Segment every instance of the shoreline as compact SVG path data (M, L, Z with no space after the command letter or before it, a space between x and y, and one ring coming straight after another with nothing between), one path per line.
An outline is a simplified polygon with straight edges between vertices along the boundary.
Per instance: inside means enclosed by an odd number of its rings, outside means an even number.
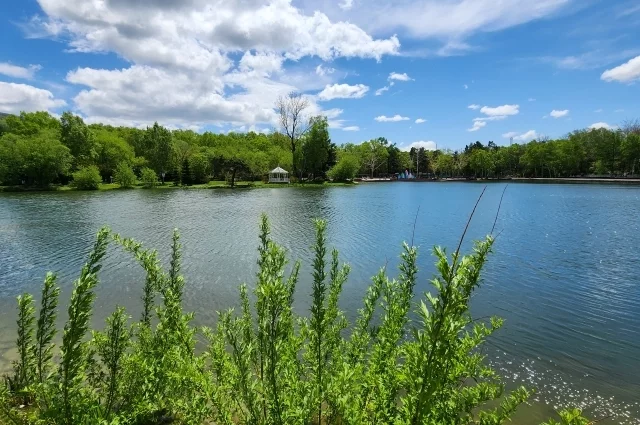
M640 185L640 178L612 178L600 177L596 178L582 177L556 178L531 178L518 177L512 178L467 179L463 178L422 179L402 180L358 180L351 183L340 182L308 183L271 184L260 181L250 182L241 182L232 187L221 181L216 181L204 184L196 184L188 186L177 186L171 183L150 188L139 185L128 188L122 188L116 183L104 183L96 190L80 190L68 185L54 186L47 188L12 186L0 186L0 193L30 193L85 192L144 190L202 190L225 189L229 190L254 189L305 188L342 187L353 187L363 184L396 183L449 183L453 182L464 183L521 183L558 184L607 184Z

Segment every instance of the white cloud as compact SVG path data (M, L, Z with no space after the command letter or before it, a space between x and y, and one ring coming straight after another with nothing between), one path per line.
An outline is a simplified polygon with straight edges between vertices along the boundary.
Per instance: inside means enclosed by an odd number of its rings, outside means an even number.
M505 138L510 138L515 137L519 134L516 132L509 132L502 134L502 137Z
M353 4L354 0L343 0L343 2L339 4L339 7L344 10L350 10L353 6Z
M534 102L537 100L534 98L529 98L528 101L530 102Z
M477 131L486 126L486 121L479 120L475 120L473 122L473 126L470 128L466 131L473 132Z
M385 86L381 88L376 90L375 95L375 96L379 96L383 94L384 92L389 90L390 88L390 86Z
M240 70L245 71L254 70L266 76L270 76L273 73L281 70L284 59L282 55L270 52L260 52L253 54L250 52L246 52L241 59L239 65Z
M50 91L34 87L30 85L2 82L0 82L0 112L16 114L22 111L28 112L46 110L48 111L65 106L66 102L61 99L56 99Z
M530 130L522 134L515 136L513 136L515 140L527 142L538 138L539 134L534 130Z
M163 121L167 124L198 125L227 123L235 126L274 122L273 104L277 96L292 91L321 90L324 86L334 83L333 69L324 64L311 70L315 83L309 78L310 70L297 60L315 56L327 62L337 58L371 58L379 61L383 56L398 54L400 45L397 37L376 38L349 20L331 19L323 12L306 12L288 0L218 0L212 4L203 0L158 1L94 0L39 0L44 16L37 16L31 22L31 29L36 29L36 36L50 36L66 42L68 50L78 52L114 53L130 63L127 69L80 69L69 73L68 82L88 86L74 98L74 108L91 122L98 121L132 125L143 122ZM314 102L309 112L322 112Z
M363 2L358 14L352 17L361 25L383 33L392 33L396 30L403 29L413 37L451 40L459 42L475 33L497 31L550 16L558 12L564 7L570 5L572 0L502 1L497 4L491 0L454 0L444 1L422 0L401 0L391 3L381 0L373 0L369 2Z
M617 109L613 112L617 113L621 113L624 112L624 109Z
M569 114L569 110L555 110L555 109L551 111L549 115L552 117L557 119L560 118L567 116Z
M437 149L437 143L433 141L424 141L420 140L422 141L417 141L405 146L401 147L401 150L405 151L409 151L413 148L420 149L420 148L424 148L425 150L434 151Z
M369 87L363 84L350 85L348 84L335 84L331 85L328 85L317 95L320 100L326 101L339 98L350 99L362 98L368 91Z
M638 56L621 65L611 69L607 70L601 75L601 79L608 82L616 81L617 82L631 82L640 79L640 56Z
M416 124L420 124L426 122L427 120L420 118L416 119L415 122Z
M322 76L333 74L336 71L335 68L329 67L326 68L321 65L323 64L321 64L316 67L315 71L317 75Z
M404 82L413 80L405 73L400 74L400 73L393 72L389 74L388 80L406 81Z
M488 116L508 116L517 115L519 112L519 105L511 105L507 104L502 106L494 107L483 106L480 110L480 112Z
M603 112L603 109L601 108L594 110L595 113L599 113Z
M357 126L349 126L342 128L345 131L358 131L361 129Z
M391 117L388 117L384 115L379 116L375 118L375 121L382 122L395 122L408 120L410 119L409 117L405 117L398 114L395 115Z
M619 128L619 127L615 125L611 125L605 122L598 122L593 124L588 127L590 129L602 129L615 130Z
M481 114L482 113L486 115L483 117L478 117L473 119L473 126L466 131L474 132L479 130L487 125L487 122L492 121L504 120L510 116L517 115L519 112L519 105L505 105L494 107L485 106L481 107L478 105L472 104L467 107L474 110L480 109Z
M0 73L9 77L15 78L26 79L32 79L37 71L41 69L41 65L30 65L27 68L14 65L9 63L4 62L0 64Z

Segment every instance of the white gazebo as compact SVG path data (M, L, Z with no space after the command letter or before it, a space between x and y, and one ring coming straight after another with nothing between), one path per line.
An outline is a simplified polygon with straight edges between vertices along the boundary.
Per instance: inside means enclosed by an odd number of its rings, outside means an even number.
M278 166L278 167L269 172L269 183L288 183L290 182L289 177L289 173L285 170Z

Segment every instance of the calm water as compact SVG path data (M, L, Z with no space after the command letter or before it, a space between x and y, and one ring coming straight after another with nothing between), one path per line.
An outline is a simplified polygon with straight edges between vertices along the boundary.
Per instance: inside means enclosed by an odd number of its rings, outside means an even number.
M342 297L342 307L351 314L358 308L371 276L385 263L395 268L403 241L412 239L413 224L419 207L414 241L421 248L419 293L429 289L428 280L434 271L431 249L436 244L454 248L482 185L463 183L379 183L349 188L182 191L178 190L83 193L0 194L0 369L6 369L15 352L15 297L23 291L38 292L46 270L59 272L65 300L99 228L103 225L158 249L166 260L172 228L180 228L184 248L187 307L197 312L198 323L213 323L217 311L237 304L237 286L244 281L252 284L256 268L257 225L261 211L270 215L274 238L288 249L292 258L305 260L303 271L309 272L314 231L311 221L314 217L327 218L329 242L340 250L341 258L352 265L352 275ZM506 319L505 325L486 347L490 359L511 382L539 388L533 407L522 411L518 421L533 423L552 408L572 403L583 407L598 419L613 410L624 415L608 423L640 423L640 226L640 186L511 184L507 190L496 228L501 233L485 273L485 283L472 300L475 316L499 315ZM109 252L98 291L95 324L100 324L116 305L124 305L134 317L139 315L142 274L131 259L114 248ZM481 238L491 230L503 185L491 184L487 190L468 233L468 240ZM304 272L295 306L302 313L308 308L309 274Z

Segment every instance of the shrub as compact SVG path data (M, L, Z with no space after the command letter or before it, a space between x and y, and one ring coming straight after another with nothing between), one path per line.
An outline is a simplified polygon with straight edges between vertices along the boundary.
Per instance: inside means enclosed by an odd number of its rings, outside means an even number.
M338 161L327 173L329 178L335 181L352 181L356 174L360 168L360 164L358 159L356 155L350 154L344 154Z
M134 186L136 182L136 176L129 164L125 162L121 162L117 167L114 174L114 181L119 184L123 188L129 188Z
M158 183L158 177L155 171L147 167L143 167L141 171L140 179L143 183L144 187L149 188L155 187Z
M258 254L258 272L252 306L246 285L240 286L240 309L223 311L215 328L202 328L209 349L203 355L195 348L199 330L191 324L194 315L183 311L182 298L185 281L180 273L181 248L178 232L174 232L168 273L162 269L155 250L145 250L140 243L101 230L89 259L74 284L57 367L52 364L51 345L58 291L53 274L46 278L40 315L36 325L33 300L28 294L19 298L18 349L20 355L10 387L0 387L0 418L8 423L85 424L115 424L202 423L274 425L319 423L332 424L503 424L530 394L523 387L507 394L499 375L484 362L481 345L502 324L498 318L473 320L468 310L470 298L479 285L481 271L494 242L491 237L476 243L471 255L447 255L443 249L434 248L438 273L432 281L435 291L414 307L413 300L417 274L417 248L404 244L398 278L389 278L384 267L373 279L355 323L350 325L339 307L339 297L349 274L349 266L340 263L337 250L328 251L325 222L317 219L310 315L298 318L292 306L301 264L297 261L286 275L286 251L271 239L267 218L262 216ZM124 309L118 308L107 320L106 329L87 338L100 268L110 237L131 254L147 273L142 289L143 313L132 327ZM562 412L563 425L586 425L579 411ZM39 382L41 358L46 370L57 368ZM413 309L419 320L408 321ZM28 403L28 410L16 407Z
M97 167L93 165L84 167L73 173L73 180L72 185L78 189L83 190L97 190L102 182L101 176Z

